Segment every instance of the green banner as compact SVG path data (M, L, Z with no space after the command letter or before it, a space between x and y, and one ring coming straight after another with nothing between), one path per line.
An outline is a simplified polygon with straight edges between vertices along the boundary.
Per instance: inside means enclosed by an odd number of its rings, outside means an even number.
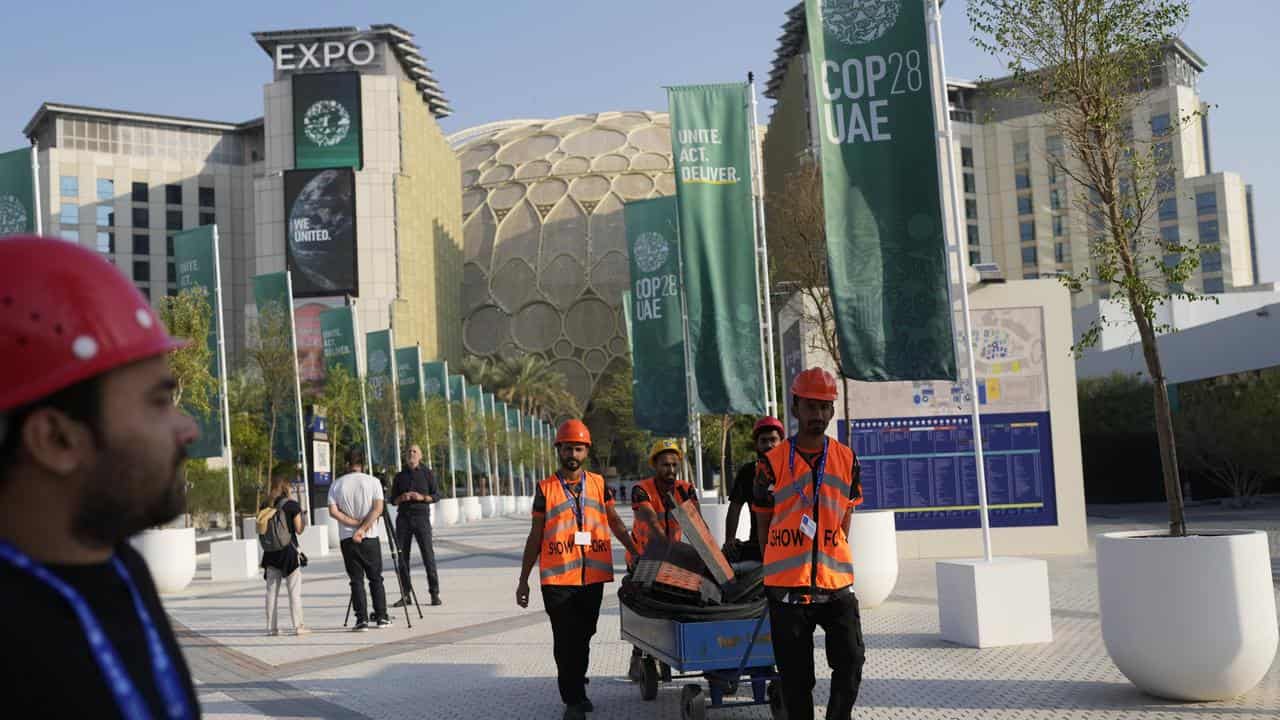
M449 402L457 407L451 408L453 429L453 441L451 451L451 460L454 464L453 470L462 471L466 469L467 465L465 461L468 456L463 456L467 449L461 439L463 433L462 429L468 421L466 414L466 382L465 377L458 375L449 375L447 388ZM460 406L462 412L461 416L457 410Z
M631 344L634 394L633 407L636 426L659 435L684 436L688 431L688 409L680 292L680 272L676 198L669 196L626 203L623 208L627 242L630 256L631 290L624 304Z
M423 398L422 369L420 347L416 346L397 348L395 352L397 375L398 392L401 406L404 410L422 402Z
M214 393L208 398L209 414L205 414L186 408L199 427L199 436L187 448L188 456L194 458L222 457L224 449L224 435L222 425L222 383L219 370L219 350L218 345L220 314L217 304L218 274L215 230L213 226L203 226L173 234L174 260L179 292L191 290L201 292L208 305L210 323L207 338L207 345L210 353L209 371L216 383Z
M321 311L320 318L325 368L337 364L347 369L354 378L360 378L357 360L355 336L354 317L351 306L344 306Z
M465 390L466 408L469 415L479 418L482 423L487 413L487 407L484 400L484 392L480 386L467 386ZM472 456L472 466L475 471L489 473L489 462L488 453L481 447L482 443L472 442L470 449Z
M668 88L679 213L678 223L688 321L689 354L694 369L695 410L700 413L765 413L765 389L762 368L761 322L750 164L750 96L746 83Z
M423 392L426 397L443 397L448 401L450 396L447 364L444 360L422 363Z
M936 136L924 2L871 0L805 0L813 95L816 99L826 225L828 269L842 363L847 377L864 381L951 379L957 378L943 218L940 205Z
M0 237L8 235L34 233L36 229L37 210L35 200L35 184L33 172L33 148L27 147L0 154Z
M286 271L254 276L253 283L255 304L257 308L260 333L265 326L269 326L269 332L279 337L263 338L259 342L285 344L289 349L289 356L292 360L293 376L287 379L287 399L282 399L278 406L268 408L273 415L276 423L276 432L272 443L273 451L279 459L302 459L300 429L301 431L300 404L297 395L297 351L294 340L292 301L289 275Z
M368 384L369 423L371 440L370 465L374 467L395 468L398 464L398 436L397 432L398 414L395 384L395 370L392 364L392 335L390 329L366 333L366 369Z
M292 76L292 93L294 149L294 169L349 167L362 170L362 148L361 78L358 72L296 74Z

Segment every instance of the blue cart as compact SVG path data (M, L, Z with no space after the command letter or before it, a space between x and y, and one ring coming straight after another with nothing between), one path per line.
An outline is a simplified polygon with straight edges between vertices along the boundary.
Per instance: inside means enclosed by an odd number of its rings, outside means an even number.
M648 701L655 699L659 681L705 678L709 689L709 702L705 699L701 684L687 684L681 690L681 716L683 720L702 720L707 709L769 704L774 720L785 720L774 660L767 613L756 619L691 622L643 617L623 604L621 611L621 636L645 653L640 684L641 699ZM751 684L751 700L725 700L736 695L742 680Z

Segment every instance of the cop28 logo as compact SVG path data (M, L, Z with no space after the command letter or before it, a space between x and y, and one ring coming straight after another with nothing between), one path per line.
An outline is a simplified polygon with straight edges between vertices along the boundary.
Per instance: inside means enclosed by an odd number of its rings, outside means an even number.
M899 16L901 0L821 0L821 11L823 24L828 32L843 43L850 45L865 44L879 39L894 26Z
M346 137L350 129L351 119L346 109L335 100L321 100L310 106L303 115L303 127L306 137L320 147L330 147L338 144Z
M381 350L376 350L370 354L369 363L369 372L372 374L381 375L389 368L389 359L386 353Z
M669 245L662 234L657 232L645 232L638 236L634 248L636 263L640 270L647 273L655 272L665 264L669 253Z
M19 233L27 230L29 219L26 208L14 195L0 195L0 236Z

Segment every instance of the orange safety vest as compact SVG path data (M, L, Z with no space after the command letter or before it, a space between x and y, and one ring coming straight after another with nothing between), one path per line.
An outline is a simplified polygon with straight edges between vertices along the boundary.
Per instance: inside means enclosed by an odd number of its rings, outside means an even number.
M851 585L854 580L851 551L841 523L848 510L862 502L860 486L852 499L851 489L858 480L855 471L857 461L852 449L833 439L828 439L822 485L818 493L816 513L814 506L814 471L799 453L792 451L794 440L781 443L767 454L766 461L775 481L773 491L774 505L766 545L763 550L765 586L775 587L838 590ZM817 524L813 540L802 530L802 517L807 515Z
M676 542L681 540L682 534L681 528L673 513L668 512L659 491L656 478L651 476L637 483L632 490L633 495L638 490L642 490L648 495L648 501L644 504L649 506L656 515L657 526L662 529L668 542ZM650 538L650 529L648 524L641 521L637 518L633 523L631 534L634 544L642 556ZM692 484L678 478L673 485L673 493L678 503L695 496ZM626 556L628 566L637 559L629 551Z
M540 489L546 500L546 507L542 543L539 554L540 582L544 585L558 585L579 586L613 581L612 543L605 498L605 482L601 475L585 472L585 480L580 491L581 507L581 527L575 512L578 502L571 494L567 494L558 476L554 475L540 482ZM575 545L575 531L590 532L591 542L589 546Z

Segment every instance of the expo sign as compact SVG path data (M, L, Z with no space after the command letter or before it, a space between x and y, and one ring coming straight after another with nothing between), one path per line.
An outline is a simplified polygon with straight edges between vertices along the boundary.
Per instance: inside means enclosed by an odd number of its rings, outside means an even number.
M370 40L358 39L349 42L331 41L316 42L284 43L275 46L274 51L275 68L279 71L328 68L336 64L360 67L372 63L376 55L376 48Z

